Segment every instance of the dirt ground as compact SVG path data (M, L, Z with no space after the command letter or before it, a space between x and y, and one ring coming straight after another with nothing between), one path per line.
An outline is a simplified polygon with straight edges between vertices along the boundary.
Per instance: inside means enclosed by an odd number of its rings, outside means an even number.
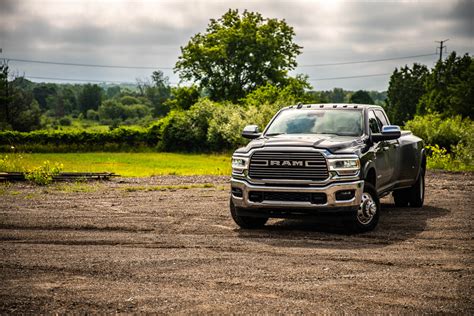
M212 313L216 314L229 313L431 313L474 314L474 247L473 212L474 174L431 173L427 175L426 205L420 209L395 207L390 197L384 198L380 222L375 231L358 235L346 235L338 223L323 221L271 220L264 229L252 231L238 229L231 219L228 210L228 177L181 177L173 176L139 179L117 179L107 182L84 184L57 184L44 188L21 183L0 187L0 314L25 313L104 312Z

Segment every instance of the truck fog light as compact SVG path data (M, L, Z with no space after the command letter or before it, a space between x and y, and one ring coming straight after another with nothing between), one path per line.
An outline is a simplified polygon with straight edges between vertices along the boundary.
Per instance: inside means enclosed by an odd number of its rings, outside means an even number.
M336 200L341 201L350 200L354 198L355 194L355 190L341 190L336 192Z
M243 197L243 193L241 189L239 188L232 187L231 190L233 196L236 197L241 198Z

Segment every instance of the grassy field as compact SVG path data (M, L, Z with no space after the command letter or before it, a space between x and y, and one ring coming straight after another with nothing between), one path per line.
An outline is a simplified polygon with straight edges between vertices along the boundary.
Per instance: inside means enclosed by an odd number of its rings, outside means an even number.
M230 157L226 155L188 154L166 153L46 153L35 153L33 154L23 154L9 155L9 160L14 160L13 165L29 169L39 166L46 160L52 163L62 163L64 172L113 172L122 176L133 177L143 177L157 175L230 175L231 171L230 161Z

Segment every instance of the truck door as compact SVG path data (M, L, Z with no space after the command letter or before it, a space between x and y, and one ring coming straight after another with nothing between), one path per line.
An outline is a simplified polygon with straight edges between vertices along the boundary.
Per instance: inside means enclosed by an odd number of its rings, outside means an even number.
M381 191L390 186L394 168L391 160L391 148L389 143L384 141L374 143L375 158L376 172L377 173L376 186L378 191ZM380 133L381 131L382 123L377 120L374 110L369 110L368 117L371 133Z
M390 173L391 175L389 181L389 186L399 179L400 169L400 143L399 139L384 141L383 144L386 150L386 153L389 159L389 164L388 169L390 169ZM388 119L382 110L375 110L374 112L379 126L390 125Z

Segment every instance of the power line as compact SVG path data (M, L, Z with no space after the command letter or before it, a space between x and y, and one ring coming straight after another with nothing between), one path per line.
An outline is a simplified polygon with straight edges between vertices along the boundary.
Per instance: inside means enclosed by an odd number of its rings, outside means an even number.
M345 79L362 78L371 77L384 76L391 75L391 73L383 73L381 74L375 74L359 75L353 76L337 77L321 78L307 79L310 81L316 81L333 80L340 80Z
M156 69L171 70L174 68L172 67L167 67L135 66L111 65L93 64L75 63L59 62L40 60L20 59L14 58L10 58L6 57L7 60L16 62L31 63L47 64L69 66L91 67L104 68L134 69L141 69L152 70ZM414 58L432 56L437 54L432 53L430 54L426 54L406 56L393 57L380 59L362 60L356 61L338 62L326 63L301 65L297 66L300 68L309 67L317 67L334 66L341 65L358 64L365 63L382 62L386 61L407 59Z
M48 77L38 76L33 76L25 75L24 77L28 79L52 80L63 81L68 81L85 82L106 83L128 84L136 84L136 82L117 81L111 80L101 80L89 79L69 78ZM170 82L169 84L176 85L174 84L178 84L174 82Z
M56 65L71 66L89 67L106 68L110 68L133 69L140 69L153 70L157 69L170 70L174 69L171 67L158 67L136 66L132 66L112 65L90 64L77 63L55 62L51 61L35 60L24 59L8 58L4 58L10 61L29 63L50 64Z
M385 61L398 60L414 58L431 56L436 55L436 53L432 53L430 54L426 54L407 56L396 57L390 58L378 59L368 60L352 61L344 62L330 63L326 63L307 65L301 65L297 67L320 67L331 66L342 65L357 64L364 63L381 62Z
M117 81L109 80L100 80L88 79L68 78L57 78L49 77L35 76L31 76L25 75L25 78L32 79L42 79L49 80L68 81L88 82L107 83L111 83L130 84L135 84L132 82Z
M107 83L130 84L136 84L133 82L118 81L110 80L100 80L90 79L68 78L49 77L35 76L31 76L25 75L25 78L32 79L54 80L63 81L71 81L86 82ZM378 74L370 74L350 76L336 77L319 78L307 79L311 81L338 80L360 78L372 77L383 76L391 75L391 73L382 73ZM170 82L171 85L178 84L174 82Z

